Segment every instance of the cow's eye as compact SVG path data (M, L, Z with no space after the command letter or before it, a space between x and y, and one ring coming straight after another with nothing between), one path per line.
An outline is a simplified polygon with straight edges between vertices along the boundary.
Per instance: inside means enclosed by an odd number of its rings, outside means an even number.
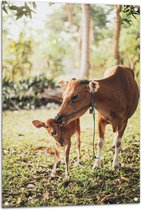
M76 93L73 97L72 95L72 100L74 101L78 99L78 95Z
M46 126L44 127L48 129L50 127Z

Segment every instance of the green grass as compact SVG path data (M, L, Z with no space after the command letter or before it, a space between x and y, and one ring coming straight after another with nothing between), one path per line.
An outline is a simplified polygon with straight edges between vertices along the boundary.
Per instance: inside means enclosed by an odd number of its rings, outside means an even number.
M122 143L123 150L119 156L121 168L115 171L112 170L113 153L110 152L110 148L112 144L113 137L112 128L108 125L107 127L105 144L102 155L102 168L92 171L93 162L92 159L92 145L93 125L92 116L87 113L81 117L81 148L82 160L80 166L75 166L76 157L77 155L76 150L75 139L72 137L72 144L70 156L70 180L65 182L64 175L64 165L61 165L57 170L57 177L51 180L50 175L54 159L53 155L47 152L46 148L50 147L53 148L54 140L47 133L44 128L37 129L32 125L31 121L35 119L44 120L54 116L57 110L58 109L43 109L32 111L9 111L3 112L2 141L3 139L2 147L3 151L2 160L2 203L3 207L25 207L54 206L75 205L110 204L137 203L140 201L139 195L140 195L139 183L140 173L139 168L140 164L139 141L140 137L139 128L139 107L131 119L130 119L123 138ZM95 146L97 146L97 123L96 126L96 137Z

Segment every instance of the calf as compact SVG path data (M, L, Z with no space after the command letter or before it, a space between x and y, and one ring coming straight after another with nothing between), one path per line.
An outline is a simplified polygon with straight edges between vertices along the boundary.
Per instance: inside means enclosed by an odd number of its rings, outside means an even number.
M47 122L43 122L36 120L32 121L33 125L38 128L44 127L45 128L46 128L49 134L54 137L55 141L55 158L53 168L51 173L51 177L55 177L57 165L58 165L60 152L59 153L59 148L60 146L64 148L64 159L66 167L65 171L65 175L66 179L69 177L68 168L69 157L71 142L71 138L73 134L75 134L77 138L77 142L78 154L77 158L79 164L80 158L80 122L79 118L73 121L66 125L62 126L56 123L55 119L51 118L46 121Z

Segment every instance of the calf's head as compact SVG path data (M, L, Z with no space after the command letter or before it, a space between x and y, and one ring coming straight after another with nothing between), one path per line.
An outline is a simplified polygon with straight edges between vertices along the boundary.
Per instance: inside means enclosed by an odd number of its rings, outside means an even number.
M61 85L64 90L63 95L63 101L61 106L57 114L56 118L55 118L58 123L63 124L69 123L69 122L78 118L84 114L91 105L92 103L92 93L96 92L98 88L98 83L97 81L81 80L72 79L69 83L62 83Z
M49 119L48 120L44 122L37 120L32 121L33 125L37 128L41 128L42 127L46 128L48 132L51 136L56 137L59 135L59 127L55 120L56 119L51 118Z

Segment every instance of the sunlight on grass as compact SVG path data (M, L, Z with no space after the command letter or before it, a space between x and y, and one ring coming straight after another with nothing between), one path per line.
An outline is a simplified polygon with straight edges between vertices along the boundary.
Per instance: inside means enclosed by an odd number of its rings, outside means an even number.
M113 137L112 128L108 125L107 127L105 145L102 156L102 168L94 171L92 171L92 167L93 163L92 158L93 154L92 149L93 121L92 116L87 113L81 117L81 150L82 158L80 166L75 167L76 155L77 157L75 141L73 137L70 158L70 180L66 182L64 179L64 165L60 165L57 171L57 177L51 181L49 178L54 158L53 154L46 152L48 147L53 147L54 139L49 136L44 128L36 129L32 124L32 119L45 120L51 117L54 117L57 109L45 109L26 111L9 111L3 112L2 138L3 158L2 174L3 186L3 207L17 207L26 206L30 207L35 206L53 206L76 205L92 204L137 203L139 202L139 143L140 136L139 129L139 106L138 109L132 118L130 119L122 142L123 150L120 154L120 159L121 169L114 171L112 169L112 165L113 153L110 152L110 148L112 144ZM95 146L97 146L97 119L96 122L96 133Z

